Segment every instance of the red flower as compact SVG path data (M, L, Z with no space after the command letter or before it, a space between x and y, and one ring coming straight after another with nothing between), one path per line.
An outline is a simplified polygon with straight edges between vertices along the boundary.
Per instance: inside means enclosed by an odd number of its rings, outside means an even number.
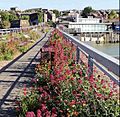
M103 85L102 88L106 89L106 85Z
M70 70L66 70L66 74L69 75L71 73Z
M112 90L111 92L110 90L109 96L111 97L113 94Z
M101 84L104 84L105 82L106 81L102 79L101 82Z

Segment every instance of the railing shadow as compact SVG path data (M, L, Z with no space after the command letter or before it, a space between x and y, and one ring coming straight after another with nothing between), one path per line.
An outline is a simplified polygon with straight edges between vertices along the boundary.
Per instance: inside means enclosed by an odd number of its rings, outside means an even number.
M2 99L1 98L0 105L0 117L8 117L6 116L11 117L9 116L14 117L14 115L9 115L11 112L11 108L13 110L11 107L10 109L8 108L7 110L3 110L2 107L2 106L5 102L6 100L7 102L7 99L11 92L14 88L16 84L17 84L21 77L24 77L24 74L27 70L32 64L33 61L35 60L39 53L39 50L37 53L27 66L28 67L25 67L23 71L20 72L19 76L17 76L17 79L13 82L11 86L6 93ZM47 33L42 37L42 38L31 47L24 53L19 56L12 61L1 69L0 71L0 75L2 72L6 72L4 71L17 61L29 51L33 48L40 42L45 38Z

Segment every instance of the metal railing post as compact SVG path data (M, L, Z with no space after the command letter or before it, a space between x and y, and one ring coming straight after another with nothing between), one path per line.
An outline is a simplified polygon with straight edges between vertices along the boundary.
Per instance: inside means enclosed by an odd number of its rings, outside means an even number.
M80 51L77 45L76 50L76 63L78 64L79 63L80 55Z
M93 63L91 59L93 58L89 55L88 58L88 75L89 77L93 75Z

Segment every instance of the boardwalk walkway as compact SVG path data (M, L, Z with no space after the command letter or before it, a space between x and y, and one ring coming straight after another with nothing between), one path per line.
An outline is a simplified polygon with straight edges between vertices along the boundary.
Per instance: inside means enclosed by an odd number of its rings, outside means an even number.
M40 49L45 43L48 39L48 35L50 34L43 34L40 40L35 44L25 53L21 55L11 62L6 66L0 70L0 117L15 117L15 112L13 110L15 98L23 87L23 85L28 83L29 80L33 77L34 77L34 73L33 70L35 65L39 59L39 51Z

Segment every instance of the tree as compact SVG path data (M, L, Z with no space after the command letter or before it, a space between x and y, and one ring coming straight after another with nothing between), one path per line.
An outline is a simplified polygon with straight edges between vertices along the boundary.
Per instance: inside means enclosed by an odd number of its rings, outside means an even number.
M7 29L5 28L10 28L10 22L8 21L4 21L0 22L0 28Z
M9 28L10 26L9 17L9 13L5 11L1 11L0 13L1 17L0 28Z
M43 22L43 12L39 12L41 13L38 13L38 21L39 23Z
M113 19L118 17L118 16L116 12L117 11L112 10L108 16L109 19Z
M87 6L89 7L85 7L84 10L83 10L81 15L84 17L87 17L93 10L91 6Z
M14 20L17 20L19 18L16 16L17 15L13 13L9 13L9 20L10 22Z
M54 11L53 9L53 13L57 16L55 17L58 17L60 16L60 12L59 11L55 9Z
M29 20L29 16L26 16L24 15L20 18L23 20Z
M9 21L9 14L10 13L6 12L1 11L0 13L2 21Z

